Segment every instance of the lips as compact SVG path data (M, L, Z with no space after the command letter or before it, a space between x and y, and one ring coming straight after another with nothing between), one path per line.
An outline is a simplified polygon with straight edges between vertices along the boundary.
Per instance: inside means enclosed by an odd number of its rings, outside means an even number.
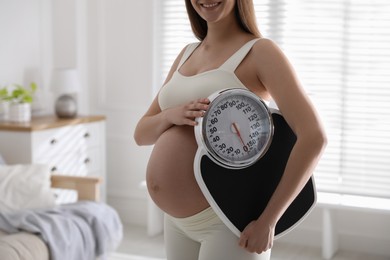
M205 8L213 8L219 5L221 3L219 2L216 2L212 3L201 3L200 5Z

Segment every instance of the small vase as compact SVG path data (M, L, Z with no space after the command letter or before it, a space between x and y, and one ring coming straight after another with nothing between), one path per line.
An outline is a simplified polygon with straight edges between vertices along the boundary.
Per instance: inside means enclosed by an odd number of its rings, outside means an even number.
M31 104L29 103L14 103L9 105L9 121L14 122L18 122L20 123L27 122L31 121Z
M0 101L0 121L7 121L9 116L9 104L8 102Z
M56 115L60 118L72 118L76 117L77 113L77 104L74 98L70 95L65 94L65 95L60 96L57 100L55 104L55 109Z

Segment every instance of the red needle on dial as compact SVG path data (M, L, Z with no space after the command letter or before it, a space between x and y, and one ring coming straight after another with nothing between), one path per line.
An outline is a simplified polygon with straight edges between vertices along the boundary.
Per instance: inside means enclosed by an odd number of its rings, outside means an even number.
M234 130L235 128L235 131L241 142L243 146L244 151L247 151L247 148L243 140L239 130L236 123L234 122L232 123Z

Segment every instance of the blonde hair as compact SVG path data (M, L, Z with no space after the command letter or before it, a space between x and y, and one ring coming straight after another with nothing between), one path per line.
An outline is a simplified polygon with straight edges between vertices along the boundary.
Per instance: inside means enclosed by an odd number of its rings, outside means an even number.
M261 34L259 30L257 25L254 7L253 0L236 0L236 4L234 10L237 21L239 25L244 31L249 33L257 37L261 37ZM202 40L206 37L208 28L207 27L207 23L196 11L193 7L190 0L185 0L186 7L189 18L194 35L200 40Z

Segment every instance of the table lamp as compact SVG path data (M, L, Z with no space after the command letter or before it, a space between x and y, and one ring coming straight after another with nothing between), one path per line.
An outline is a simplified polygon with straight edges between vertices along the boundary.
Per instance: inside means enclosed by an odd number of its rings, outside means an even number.
M59 95L55 103L55 111L56 115L60 118L72 118L76 117L77 113L77 102L74 95L80 91L81 86L78 71L75 69L65 69L55 69L53 72L51 82L51 87L53 91Z

